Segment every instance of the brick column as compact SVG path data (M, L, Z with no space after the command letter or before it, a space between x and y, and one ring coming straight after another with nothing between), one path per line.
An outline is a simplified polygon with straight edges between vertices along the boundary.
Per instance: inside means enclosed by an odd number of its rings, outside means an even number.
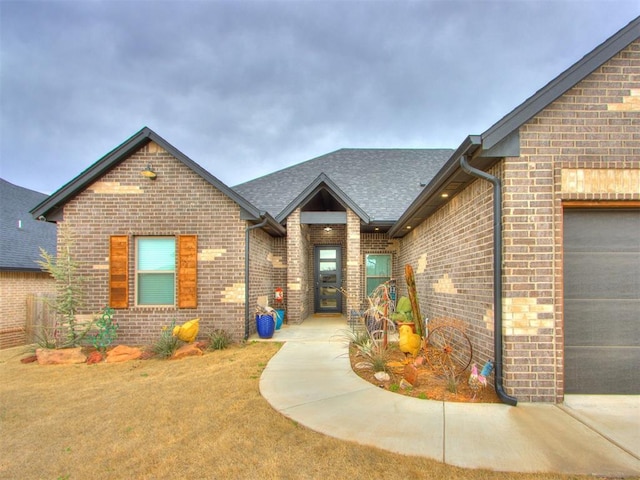
M351 310L360 310L360 300L362 297L362 276L361 271L362 265L360 243L360 218L353 212L347 209L347 222L346 237L347 253L346 257L347 265L347 271L345 287L348 293L346 309L347 316Z
M296 209L287 219L287 289L286 306L288 319L289 323L296 324L301 323L303 314L302 281L303 272L302 245L302 234L300 222L300 210Z

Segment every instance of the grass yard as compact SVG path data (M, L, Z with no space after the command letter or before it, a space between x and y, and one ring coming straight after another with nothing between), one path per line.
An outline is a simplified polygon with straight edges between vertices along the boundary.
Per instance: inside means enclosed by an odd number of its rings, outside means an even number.
M581 477L559 475L501 474L484 470L464 470L424 458L408 457L328 437L308 430L274 411L259 393L259 376L279 347L276 343L252 343L175 361L154 359L115 364L48 366L21 364L19 360L28 354L22 349L0 350L0 479L38 479L255 479L419 479L564 479Z

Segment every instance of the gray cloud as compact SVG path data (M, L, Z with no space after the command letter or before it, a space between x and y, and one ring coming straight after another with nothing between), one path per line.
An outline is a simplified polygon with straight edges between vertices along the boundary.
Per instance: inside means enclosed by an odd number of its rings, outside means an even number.
M467 134L481 133L553 78L634 18L640 9L638 1L556 2L416 1L412 2L300 1L192 1L0 2L0 46L2 73L0 80L0 176L13 183L44 192L54 191L145 125L151 128L230 186L342 147L457 147Z

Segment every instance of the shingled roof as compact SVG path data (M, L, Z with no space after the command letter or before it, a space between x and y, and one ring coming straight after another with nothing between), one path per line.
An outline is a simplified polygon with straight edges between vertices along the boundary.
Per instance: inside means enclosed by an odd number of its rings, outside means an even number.
M54 255L56 250L56 225L35 220L29 212L36 205L48 197L47 195L14 185L0 178L0 270L23 271L37 271L41 270L35 261L40 260L40 246Z
M372 222L395 222L452 154L454 150L448 149L342 149L278 171L245 183L233 187L234 190L260 209L279 219L279 215L313 182L322 174L331 179L340 190L366 213Z

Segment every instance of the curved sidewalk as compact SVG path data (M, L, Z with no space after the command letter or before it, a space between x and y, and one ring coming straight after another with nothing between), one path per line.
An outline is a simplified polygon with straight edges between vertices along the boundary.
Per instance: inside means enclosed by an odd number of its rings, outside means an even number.
M315 431L338 438L403 454L423 456L455 466L517 472L549 472L622 477L640 475L640 396L598 397L595 405L589 397L578 397L562 406L545 404L521 403L516 407L498 404L464 404L415 399L377 388L356 375L351 369L346 344L339 335L347 326L344 319L312 317L301 325L285 326L275 334L272 340L286 342L267 365L260 379L260 393L280 413Z

